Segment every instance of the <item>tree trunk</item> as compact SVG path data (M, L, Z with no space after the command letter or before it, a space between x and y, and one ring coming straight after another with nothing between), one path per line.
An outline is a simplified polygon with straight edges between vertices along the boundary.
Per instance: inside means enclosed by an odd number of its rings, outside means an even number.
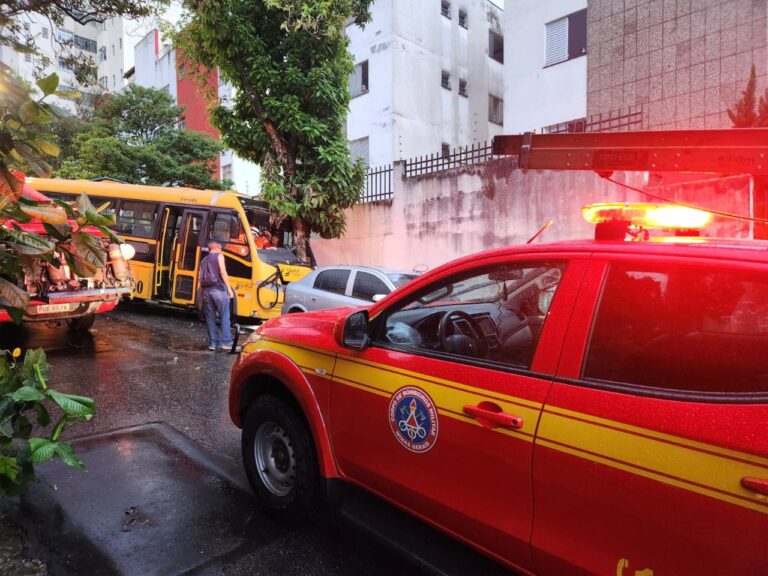
M305 262L308 262L307 251L307 247L308 239L305 220L299 217L294 217L292 221L294 238L294 243L296 247L296 253L299 259Z

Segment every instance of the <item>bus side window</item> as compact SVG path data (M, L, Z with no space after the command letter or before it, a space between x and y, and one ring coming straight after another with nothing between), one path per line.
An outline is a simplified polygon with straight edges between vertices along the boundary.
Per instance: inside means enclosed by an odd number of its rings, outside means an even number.
M147 238L151 238L153 234L155 220L157 215L158 205L154 203L142 202L127 200L123 200L120 205L117 215L117 228L118 232L126 235Z

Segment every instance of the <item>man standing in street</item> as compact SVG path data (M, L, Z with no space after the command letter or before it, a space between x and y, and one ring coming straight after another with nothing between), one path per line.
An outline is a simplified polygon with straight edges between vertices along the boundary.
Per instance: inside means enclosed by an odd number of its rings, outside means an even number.
M234 298L234 291L231 287L226 269L224 256L221 251L222 247L220 243L213 241L208 243L209 254L201 260L199 279L203 295L203 306L208 332L208 349L213 352L218 348L225 350L231 350L233 343L233 337L230 322L230 298ZM218 313L221 323L217 326L216 319Z

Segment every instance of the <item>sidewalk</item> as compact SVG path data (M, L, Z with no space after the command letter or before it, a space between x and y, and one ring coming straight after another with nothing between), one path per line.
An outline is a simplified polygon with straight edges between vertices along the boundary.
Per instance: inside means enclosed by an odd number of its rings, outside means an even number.
M78 456L86 463L86 470L74 470L58 462L47 463L36 468L40 482L31 486L16 512L16 521L36 538L30 545L32 555L46 558L50 574L76 574L173 575L197 571L248 543L266 544L284 531L256 514L250 492L237 475L178 431L164 424L147 424L72 441Z

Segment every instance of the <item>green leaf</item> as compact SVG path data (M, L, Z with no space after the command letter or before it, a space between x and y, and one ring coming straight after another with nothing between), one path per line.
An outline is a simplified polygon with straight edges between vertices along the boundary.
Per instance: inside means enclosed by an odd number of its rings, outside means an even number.
M93 206L85 192L82 192L76 201L77 212L78 211L80 215L85 216L88 212L97 213L96 208Z
M22 310L26 310L29 302L29 294L20 288L15 284L9 281L4 278L0 277L0 307L6 308L10 314L11 311L8 307Z
M56 451L57 443L48 439L35 437L29 439L30 453L30 461L37 463L47 461L52 458Z
M12 238L14 244L14 248L21 254L36 255L40 255L49 253L53 251L55 246L51 241L46 238L36 234L19 230L5 230L4 233Z
M70 444L65 442L58 442L55 450L63 462L69 466L80 469L85 467L82 461L74 455L74 451Z
M58 225L66 223L68 218L66 212L57 206L36 205L38 206L22 206L21 209L24 213L45 223Z
M36 147L42 152L51 156L58 157L60 153L60 149L58 145L52 142L46 140L39 139L30 141L29 140L29 144Z
M19 467L16 458L8 456L0 455L0 476L4 476L12 480L16 480L19 471Z
M17 402L38 402L44 400L44 396L39 390L27 385L23 386L13 393L12 399Z
M50 424L51 420L50 415L48 411L42 403L37 403L39 404L35 404L34 409L37 414L37 424L41 427L46 427Z
M34 123L40 118L40 106L35 101L29 100L24 102L19 109L19 117L23 123L30 124Z
M0 421L0 437L8 438L12 438L13 434L13 429L11 417L8 417Z
M88 397L62 393L52 389L48 389L45 394L64 410L64 412L70 415L89 419L95 414L95 404L93 399Z
M48 76L37 81L36 83L46 97L47 96L53 94L57 90L59 83L59 76L55 73L53 73Z

